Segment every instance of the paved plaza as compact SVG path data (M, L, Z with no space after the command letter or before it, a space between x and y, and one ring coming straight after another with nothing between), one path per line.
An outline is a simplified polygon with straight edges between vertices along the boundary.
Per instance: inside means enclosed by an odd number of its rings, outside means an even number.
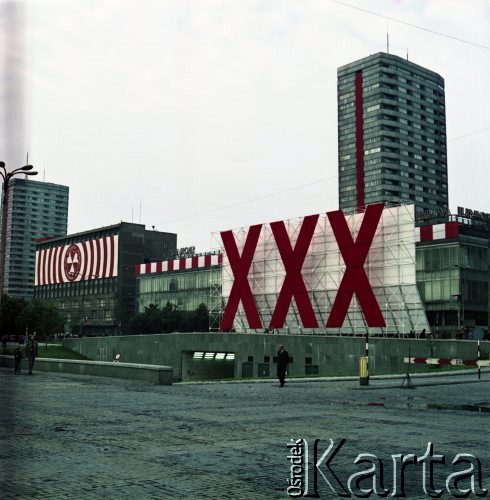
M283 389L274 381L227 383L178 384L162 386L111 379L47 373L15 376L8 370L0 368L1 436L0 459L0 498L71 498L102 498L255 499L288 498L286 491L290 470L287 441L304 437L312 447L314 439L321 439L319 446L325 451L331 438L337 444L343 437L347 440L331 465L343 483L356 468L353 463L358 453L374 453L386 463L386 484L390 483L390 456L395 453L424 455L428 442L434 443L434 452L444 454L449 464L457 453L471 453L480 459L483 471L483 486L489 488L490 452L488 444L489 430L490 373L484 371L481 382L473 375L414 379L416 386L414 390L400 388L401 378L370 381L369 387L360 387L358 381L289 381ZM407 498L425 498L421 477L413 473L407 483ZM318 488L321 498L336 498L322 478ZM452 498L447 492L442 498Z

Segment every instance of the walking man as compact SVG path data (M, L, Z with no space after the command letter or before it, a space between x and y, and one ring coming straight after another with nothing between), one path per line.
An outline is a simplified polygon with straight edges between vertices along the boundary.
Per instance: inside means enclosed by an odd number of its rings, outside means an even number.
M33 336L29 335L28 341L25 347L26 356L28 360L29 375L32 375L32 371L34 364L36 358L38 354L38 345L37 341L35 341Z
M22 351L19 344L17 342L14 352L14 359L15 363L14 368L14 374L18 375L22 374L21 373Z
M287 367L289 362L289 356L287 351L285 350L284 345L280 344L277 356L277 375L280 383L280 387L283 387L285 383L285 379Z

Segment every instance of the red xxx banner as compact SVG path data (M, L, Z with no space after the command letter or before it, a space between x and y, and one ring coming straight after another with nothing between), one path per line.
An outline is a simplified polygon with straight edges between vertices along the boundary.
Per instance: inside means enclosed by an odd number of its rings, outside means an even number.
M386 324L365 270L364 265L375 235L384 208L383 204L368 205L355 241L352 236L344 214L340 211L328 212L327 216L345 266L345 270L326 324L326 328L340 328L346 318L352 299L355 295L368 327L385 327ZM268 328L283 328L293 299L304 328L318 328L319 326L302 273L302 269L319 219L319 215L312 215L304 218L295 244L293 248L285 223L281 221L271 223L270 227L285 271L285 275ZM264 328L249 281L249 274L263 225L259 224L249 227L241 255L233 231L221 231L221 237L226 255L234 278L221 323L221 330L231 330L241 301L250 329L259 329Z

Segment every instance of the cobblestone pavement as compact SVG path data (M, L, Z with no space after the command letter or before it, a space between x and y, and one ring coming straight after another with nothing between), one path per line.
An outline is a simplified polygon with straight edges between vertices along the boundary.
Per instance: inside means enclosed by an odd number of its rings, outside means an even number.
M118 498L251 499L287 498L286 487L290 469L286 444L291 439L306 438L311 445L316 438L321 439L320 445L325 451L331 437L337 444L342 437L347 440L332 466L343 481L356 469L353 462L358 453L375 453L386 463L386 483L390 482L390 455L395 453L424 455L429 441L434 443L434 452L445 454L449 464L457 453L472 453L482 461L484 487L490 488L490 451L488 445L489 429L490 373L484 373L481 382L474 376L461 375L448 377L416 379L416 390L400 389L401 379L371 381L369 387L360 387L358 382L290 381L281 389L276 381L231 383L183 384L156 386L140 382L49 373L15 376L5 369L0 369L1 436L0 459L0 498L82 498ZM407 483L407 497L427 498L421 488L421 479L415 470ZM318 489L322 498L336 498L323 480Z

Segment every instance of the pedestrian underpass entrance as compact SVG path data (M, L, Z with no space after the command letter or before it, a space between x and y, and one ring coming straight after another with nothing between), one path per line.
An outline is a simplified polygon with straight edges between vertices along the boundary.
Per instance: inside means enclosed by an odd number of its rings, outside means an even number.
M182 381L216 380L217 379L233 379L235 370L235 353L229 352L203 351L182 351L181 377Z

